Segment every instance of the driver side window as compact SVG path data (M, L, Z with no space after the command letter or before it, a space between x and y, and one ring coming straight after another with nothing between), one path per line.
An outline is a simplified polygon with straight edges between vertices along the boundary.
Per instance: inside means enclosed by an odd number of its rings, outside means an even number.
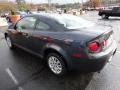
M22 19L16 24L17 29L20 30L33 30L35 26L36 20L36 18L34 17L26 17Z

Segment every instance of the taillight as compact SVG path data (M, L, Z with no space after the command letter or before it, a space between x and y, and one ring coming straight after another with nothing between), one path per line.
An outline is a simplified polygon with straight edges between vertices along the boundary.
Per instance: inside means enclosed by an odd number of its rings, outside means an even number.
M89 48L87 49L91 52L95 52L98 51L99 47L99 46L98 42L90 42L87 47Z

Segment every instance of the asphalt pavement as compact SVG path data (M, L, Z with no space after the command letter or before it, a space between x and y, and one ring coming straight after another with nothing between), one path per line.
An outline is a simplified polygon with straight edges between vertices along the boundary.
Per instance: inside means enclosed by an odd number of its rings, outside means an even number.
M114 31L114 37L118 44L118 48L117 52L114 57L113 56L112 62L108 63L100 73L96 73L82 74L78 72L72 72L70 73L66 76L62 77L58 77L54 76L44 64L43 60L39 58L24 51L17 48L13 51L8 48L4 38L3 32L4 34L5 30L0 30L0 90L119 90L120 88L120 46L119 48L120 44L120 18L111 18L108 20L102 20L97 14L97 12L88 12L88 13L82 16L81 17L94 22L98 24L104 25L111 26Z

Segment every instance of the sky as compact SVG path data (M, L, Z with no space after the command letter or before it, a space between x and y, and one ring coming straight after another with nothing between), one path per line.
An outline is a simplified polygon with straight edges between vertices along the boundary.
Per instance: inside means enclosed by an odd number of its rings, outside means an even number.
M82 2L82 0L51 0L52 3L56 3L63 4L69 3ZM24 0L27 2L31 3L31 2L36 4L37 3L47 3L49 1L47 0ZM83 0L83 2L87 1L88 0ZM16 1L14 0L8 0L11 1Z

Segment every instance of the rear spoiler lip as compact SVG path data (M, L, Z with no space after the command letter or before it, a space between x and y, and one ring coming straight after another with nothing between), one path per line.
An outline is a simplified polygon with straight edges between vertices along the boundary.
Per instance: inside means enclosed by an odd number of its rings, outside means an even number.
M90 42L98 40L99 38L106 34L110 34L108 33L113 34L113 30L109 30L107 31L93 39L90 40L86 42L86 45Z

